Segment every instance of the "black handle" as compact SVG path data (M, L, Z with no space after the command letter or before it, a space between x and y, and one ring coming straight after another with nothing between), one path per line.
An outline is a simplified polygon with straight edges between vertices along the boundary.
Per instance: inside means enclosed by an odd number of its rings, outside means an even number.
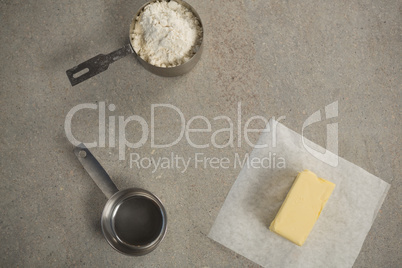
M106 55L100 54L72 68L66 71L68 77L72 86L74 86L102 72L107 70L110 64L128 55L133 53L133 50L130 44L128 44L123 47L111 53ZM82 74L75 77L77 73L78 73L86 69L89 69Z

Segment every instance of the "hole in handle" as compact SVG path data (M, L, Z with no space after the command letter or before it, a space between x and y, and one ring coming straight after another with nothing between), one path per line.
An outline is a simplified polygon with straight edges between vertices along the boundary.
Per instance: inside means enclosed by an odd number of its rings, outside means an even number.
M76 78L81 76L89 72L89 68L86 68L82 70L74 74L73 73L73 78Z

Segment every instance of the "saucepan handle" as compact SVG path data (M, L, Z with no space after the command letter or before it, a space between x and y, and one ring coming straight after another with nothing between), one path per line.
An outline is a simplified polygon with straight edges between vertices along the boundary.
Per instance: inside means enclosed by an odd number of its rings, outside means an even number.
M114 194L119 191L107 173L96 159L86 147L82 144L81 144L74 148L74 152L80 162L87 172L102 191L108 199Z
M100 54L72 68L66 71L68 77L72 86L74 86L102 72L107 70L110 64L128 55L133 53L133 50L130 44L128 44L123 47L111 53L104 55L105 54Z

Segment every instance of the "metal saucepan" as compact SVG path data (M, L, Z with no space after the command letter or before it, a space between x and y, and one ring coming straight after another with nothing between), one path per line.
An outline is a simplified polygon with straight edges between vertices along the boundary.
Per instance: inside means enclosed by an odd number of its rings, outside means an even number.
M191 70L199 60L201 56L203 48L203 28L200 16L198 14L193 7L184 1L180 0L173 0L189 9L195 16L198 20L202 29L201 42L198 51L194 54L190 60L180 65L173 67L158 67L147 62L137 55L133 47L131 35L138 17L145 7L149 4L158 1L154 0L149 2L148 2L141 7L136 14L130 26L129 38L130 42L123 47L115 51L105 55L104 54L100 54L66 71L68 77L72 86L76 85L102 72L107 70L110 64L130 54L134 53L139 61L143 66L144 68L153 73L160 76L170 77L183 75Z
M167 229L167 215L164 207L161 201L154 195L148 191L138 188L131 188L119 191L106 172L96 159L85 146L82 144L74 148L74 152L77 157L85 169L109 200L107 202L103 210L101 218L101 225L104 236L110 245L119 252L127 255L138 256L147 254L154 250L163 239Z

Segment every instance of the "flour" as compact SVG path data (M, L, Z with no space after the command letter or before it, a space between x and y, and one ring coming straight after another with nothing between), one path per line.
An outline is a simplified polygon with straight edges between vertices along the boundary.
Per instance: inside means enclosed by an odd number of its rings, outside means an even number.
M197 51L201 42L202 30L199 21L191 11L182 5L174 1L158 1L147 5L137 18L131 37L132 44L135 51L141 58L153 65L160 67L172 67L180 65L188 61Z

